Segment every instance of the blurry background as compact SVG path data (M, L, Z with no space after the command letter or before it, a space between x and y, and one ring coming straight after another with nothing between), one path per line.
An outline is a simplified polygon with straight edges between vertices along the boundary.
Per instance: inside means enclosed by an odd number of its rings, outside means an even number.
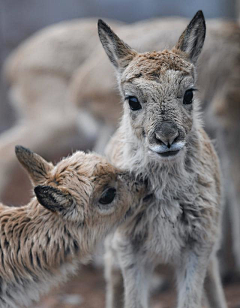
M97 17L93 21L93 33L97 32L95 25L97 18L108 18L128 23L139 21L150 18L156 18L164 16L181 16L191 19L198 9L202 9L206 18L222 18L236 21L239 16L239 0L203 0L199 1L187 0L178 1L174 0L72 0L65 1L57 0L20 0L0 0L0 67L1 71L7 58L18 45L40 29L58 22L86 17ZM34 307L80 307L87 308L104 307L104 298L105 286L101 267L97 269L93 266L82 268L77 277L61 288L53 292ZM6 159L11 156L16 142L27 142L26 133L24 138L15 138L20 130L24 128L24 121L19 121L23 106L29 113L30 117L38 119L36 115L31 115L30 107L26 105L19 92L14 91L14 98L18 98L21 103L17 113L10 103L16 103L9 94L10 88L21 79L21 72L17 71L18 77L13 69L10 83L6 81L6 74L3 74L0 81L0 172L5 172L1 167L10 162ZM22 171L14 165L10 178L8 173L7 183L0 182L1 200L10 205L25 204L31 196L31 189L28 179ZM63 156L76 149L81 149L85 150L93 148L96 140L89 134L84 137L72 127L71 140L58 148L58 145L64 137L52 139L49 151L40 147L35 149L47 159L57 161ZM172 282L156 288L153 299L153 307L157 308L164 307L172 307L175 302ZM231 284L226 285L229 307L234 308L240 307L240 283L230 277ZM93 121L87 118L89 132L95 126ZM227 250L229 261L234 270L232 254ZM17 122L22 124L15 130L7 131ZM27 53L25 58L19 58L18 67L23 59L27 63ZM89 50L94 52L95 46L94 40ZM32 82L26 78L24 87L19 89L26 89L26 84ZM214 128L211 127L212 136L216 138ZM28 97L35 99L31 92ZM44 92L44 82L40 90ZM71 75L65 78L70 81ZM170 272L164 269L166 275ZM93 113L97 111L93 107ZM31 130L30 124L27 130ZM230 39L236 40L235 36ZM53 92L57 89L53 87ZM57 124L53 129L57 129ZM42 138L47 138L44 134ZM38 116L41 117L41 111ZM13 137L12 141L7 143ZM24 57L24 53L20 56ZM236 155L240 155L238 151Z
M236 19L238 15L238 11L236 10L237 0L201 0L201 2L189 0L180 1L174 0L111 0L70 0L66 1L60 0L40 0L23 0L19 1L15 0L0 0L0 68L5 59L16 46L25 39L38 30L49 25L62 21L85 17L94 17L109 18L131 23L139 20L156 17L177 15L191 18L198 9L202 9L207 18L211 18L218 17ZM14 119L14 115L7 101L4 87L1 80L0 89L1 108L0 113L0 132L10 126Z

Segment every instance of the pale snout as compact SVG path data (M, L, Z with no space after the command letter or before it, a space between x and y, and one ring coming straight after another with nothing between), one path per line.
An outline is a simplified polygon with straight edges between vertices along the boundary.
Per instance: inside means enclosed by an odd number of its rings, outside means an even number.
M182 139L179 131L176 125L176 124L168 122L163 122L152 134L152 135L150 139L150 144L149 146L150 150L159 154L164 157L173 156L175 155L184 147L185 143Z

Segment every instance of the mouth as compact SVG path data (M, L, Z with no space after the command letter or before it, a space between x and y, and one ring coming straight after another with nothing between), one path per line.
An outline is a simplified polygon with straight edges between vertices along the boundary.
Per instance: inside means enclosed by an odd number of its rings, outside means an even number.
M178 142L177 144L173 144L169 149L167 146L163 145L158 145L150 146L149 149L152 152L163 158L168 158L172 157L173 158L184 148L185 144L185 142Z
M158 155L164 157L168 157L177 155L177 152L178 154L180 150L176 150L174 151L170 151L159 153L157 153Z

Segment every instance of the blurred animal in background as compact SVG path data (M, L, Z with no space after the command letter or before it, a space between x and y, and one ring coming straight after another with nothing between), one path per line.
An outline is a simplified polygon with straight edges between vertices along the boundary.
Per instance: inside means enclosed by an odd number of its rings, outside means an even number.
M4 73L10 86L9 91L10 100L17 114L17 123L9 130L0 135L0 167L1 171L0 182L0 195L3 190L11 174L15 164L14 149L14 144L24 144L35 151L39 151L47 155L55 153L65 147L71 148L75 144L81 145L80 140L86 141L83 134L78 134L78 111L75 105L68 100L68 87L73 73L86 59L94 49L97 38L96 23L94 19L84 19L66 22L44 29L24 42L7 60L5 64ZM86 124L88 133L89 146L91 147L92 130L93 122L86 120L84 123ZM115 25L120 24L116 22Z
M28 173L34 187L35 196L26 206L16 207L10 207L0 204L0 218L1 260L0 277L1 281L0 300L0 307L11 307L28 306L33 301L38 300L40 295L47 292L50 288L66 280L70 274L75 273L80 262L87 261L93 252L98 242L104 239L104 237L124 220L131 206L139 203L146 193L146 185L142 182L136 182L135 177L114 167L98 154L86 154L80 151L60 161L56 166L46 161L40 156L21 146L16 146L16 152L17 158Z
M227 308L220 277L217 256L221 234L221 217L222 209L220 172L218 158L208 137L202 128L197 101L194 94L196 81L196 64L204 43L206 30L205 21L202 11L198 11L171 50L138 53L118 37L105 22L99 19L98 28L99 36L104 49L115 68L123 104L124 113L119 127L107 147L107 154L113 164L147 178L152 195L151 204L142 209L141 214L136 214L135 218L119 227L110 239L111 243L108 254L112 253L112 260L118 260L124 281L124 305L120 304L116 298L115 273L117 269L112 267L113 261L105 263L109 274L108 280L107 307L147 308L149 299L149 284L152 272L157 265L163 263L171 264L176 270L178 297L178 308L202 308L203 293L206 293L210 307Z
M14 164L12 149L15 143L23 143L35 150L41 149L45 154L55 151L64 144L71 144L73 136L85 138L95 144L97 151L102 152L109 138L117 127L122 111L120 99L115 83L113 70L102 49L97 39L95 19L61 23L41 31L21 45L16 50L7 60L4 72L9 84L9 91L11 99L19 115L19 120L15 127L0 136L0 167L2 171L0 179L0 189L2 193L7 181L9 181ZM240 162L239 152L240 124L240 92L239 88L240 76L240 30L237 23L220 20L207 20L207 33L204 47L198 62L199 63L197 88L200 90L197 94L202 102L203 116L206 130L212 138L216 139L217 150L220 156L224 179L224 184L226 211L223 216L225 229L223 236L226 241L229 227L228 216L231 222L234 255L237 268L240 273L240 203L240 178L239 174ZM133 47L143 52L149 50L159 50L172 47L187 24L187 19L175 17L147 20L128 25L122 25L110 22L114 29L118 31L119 36ZM59 141L52 147L53 140Z

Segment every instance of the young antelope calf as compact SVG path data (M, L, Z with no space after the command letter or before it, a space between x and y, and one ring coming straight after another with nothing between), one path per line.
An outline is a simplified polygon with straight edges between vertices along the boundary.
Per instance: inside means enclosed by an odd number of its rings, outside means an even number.
M25 206L11 208L0 204L0 307L18 307L27 306L34 300L38 300L40 295L53 286L66 279L67 275L74 273L79 263L89 258L97 243L101 240L126 217L131 204L137 204L145 191L145 185L137 182L128 172L122 172L111 165L102 157L94 154L86 154L82 152L77 152L71 156L62 160L55 166L47 162L43 158L23 147L17 145L16 150L17 158L27 171L35 188L34 189L36 196Z
M112 269L109 256L115 254L114 260L118 259L122 271L125 288L125 308L148 308L148 281L155 266L162 262L171 264L176 267L178 294L178 308L201 308L204 282L208 284L206 290L211 307L225 308L226 304L219 276L216 254L219 244L221 212L221 190L218 158L208 137L202 128L195 92L196 74L196 63L205 39L205 22L203 14L200 10L184 31L173 49L156 52L137 53L121 40L103 21L99 20L99 36L106 53L116 68L120 91L124 100L124 112L121 125L109 145L108 152L112 162L117 166L146 176L153 192L151 204L142 207L141 213L136 213L135 218L119 227L111 241L106 272L108 284L107 307L122 307L117 288L121 289L120 280L113 276L117 271Z

